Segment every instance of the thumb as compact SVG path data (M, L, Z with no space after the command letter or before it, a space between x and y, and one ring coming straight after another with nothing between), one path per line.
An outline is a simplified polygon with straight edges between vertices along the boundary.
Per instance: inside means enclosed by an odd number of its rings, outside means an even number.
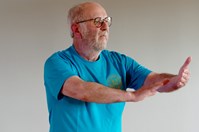
M181 68L181 69L185 69L188 68L189 65L192 59L192 58L193 57L189 56L184 63Z
M163 82L158 82L153 85L152 91L156 91L164 85L165 85L165 84L164 80Z
M163 81L155 83L153 88L152 91L156 91L160 90L161 87L167 84L170 80L168 79L164 79Z

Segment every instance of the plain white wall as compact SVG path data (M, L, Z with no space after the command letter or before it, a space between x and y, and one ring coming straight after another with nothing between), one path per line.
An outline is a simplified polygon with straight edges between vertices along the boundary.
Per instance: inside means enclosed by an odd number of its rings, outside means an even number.
M108 14L113 17L113 23L111 30L110 39L108 45L108 49L115 50L128 55L134 58L139 62L152 70L159 72L164 72L177 73L187 56L192 56L193 60L190 66L191 73L191 80L185 88L173 93L167 94L158 94L139 103L127 103L123 117L123 132L198 132L199 112L199 91L198 87L199 63L198 59L199 55L199 0L125 0L121 1L117 0L98 0L107 10ZM66 21L66 12L73 5L84 1L78 0L0 0L0 84L0 132L47 132L49 125L45 91L43 83L43 65L46 58L54 52L67 48L72 43Z

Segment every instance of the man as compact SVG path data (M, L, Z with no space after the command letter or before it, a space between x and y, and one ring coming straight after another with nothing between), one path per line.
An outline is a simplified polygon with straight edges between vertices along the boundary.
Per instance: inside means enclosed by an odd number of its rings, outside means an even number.
M104 8L97 3L91 2L85 2L87 3L82 3L74 7L69 10L68 18L71 29L71 35L73 39L73 44L68 49L54 53L53 55L48 58L45 64L44 76L49 114L50 132L121 132L121 125L122 113L124 108L125 102L135 102L140 101L149 96L153 95L157 92L172 92L184 86L188 82L190 74L188 67L191 60L189 56L179 71L178 75L163 73L156 73L151 71L137 63L135 60L122 54L105 50L107 44L109 32L109 28L112 22L112 18L108 16ZM135 89L135 91L126 91L127 88Z

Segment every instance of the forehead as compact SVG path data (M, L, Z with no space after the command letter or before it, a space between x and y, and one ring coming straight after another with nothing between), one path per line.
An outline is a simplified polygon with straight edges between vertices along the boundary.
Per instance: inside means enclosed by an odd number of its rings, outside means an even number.
M101 6L97 4L88 4L90 5L86 5L84 8L84 16L88 17L89 18L102 17L103 18L107 16L107 14L104 8Z

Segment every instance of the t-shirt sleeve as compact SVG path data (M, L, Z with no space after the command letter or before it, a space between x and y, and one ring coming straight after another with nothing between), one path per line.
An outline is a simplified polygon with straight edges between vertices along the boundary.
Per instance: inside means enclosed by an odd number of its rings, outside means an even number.
M141 65L133 59L129 57L127 57L126 59L127 63L126 61L127 72L126 74L127 84L127 88L132 88L136 90L140 88L143 85L146 78L151 72L151 70L150 70L145 67Z
M44 68L44 83L46 88L47 94L48 94L54 97L59 100L60 99L64 96L60 93L62 87L64 83L69 77L77 75L69 60L64 59L57 54L53 54L45 63Z

